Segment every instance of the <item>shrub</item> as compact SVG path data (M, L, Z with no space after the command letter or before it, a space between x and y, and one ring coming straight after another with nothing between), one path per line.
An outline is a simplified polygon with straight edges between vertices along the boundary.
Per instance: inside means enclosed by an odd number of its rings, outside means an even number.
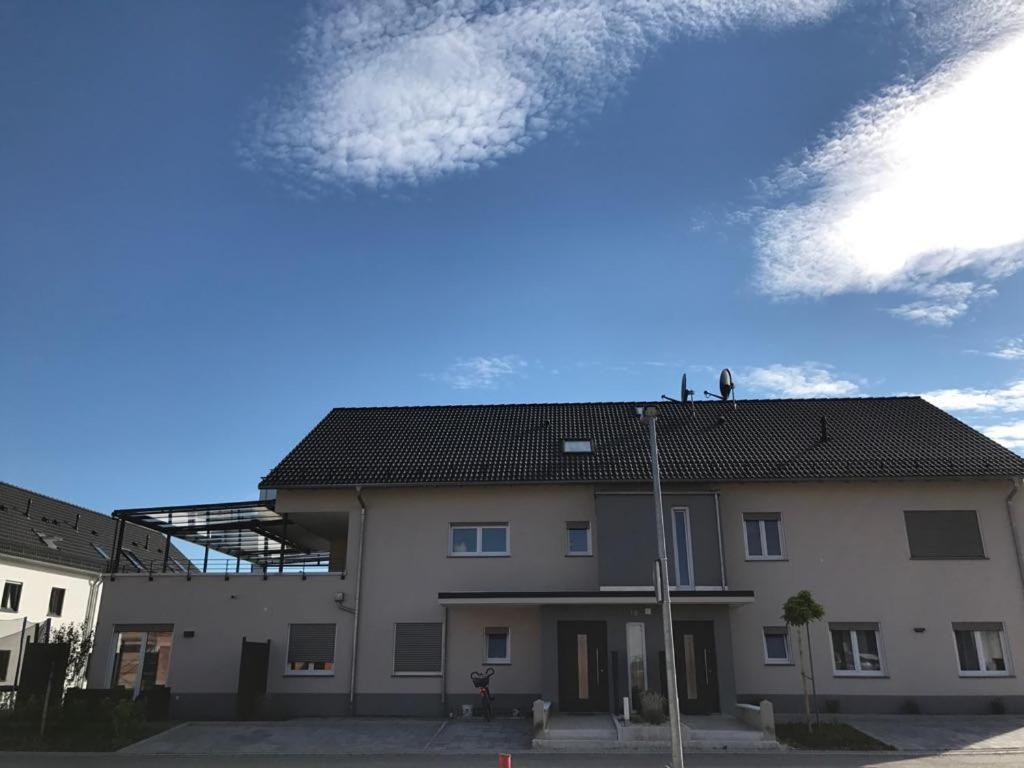
M143 707L140 703L127 700L123 700L114 706L112 710L112 725L115 738L120 741L134 740L142 731L145 721L145 715Z
M665 697L656 691L650 690L645 690L640 695L640 713L644 720L652 724L660 724L666 721L665 709L666 701Z

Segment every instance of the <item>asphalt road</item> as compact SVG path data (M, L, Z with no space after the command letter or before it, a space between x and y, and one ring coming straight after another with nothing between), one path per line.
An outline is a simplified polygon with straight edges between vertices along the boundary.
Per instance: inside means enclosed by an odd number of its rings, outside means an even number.
M425 755L264 757L260 756L149 756L122 754L40 753L0 753L0 766L35 768L180 768L378 768L493 768L498 764L496 755ZM847 755L815 753L762 753L758 754L693 754L686 757L686 768L868 768L875 766L898 768L1004 768L1023 765L1024 754L963 754L925 757L905 756L889 753ZM578 755L532 753L514 755L512 768L660 768L666 764L665 756L613 753Z

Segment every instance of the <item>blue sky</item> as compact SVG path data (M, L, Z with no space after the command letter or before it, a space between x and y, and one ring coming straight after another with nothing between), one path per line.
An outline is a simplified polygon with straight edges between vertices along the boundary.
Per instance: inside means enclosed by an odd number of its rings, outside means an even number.
M684 369L697 390L712 389L721 366L734 369L740 398L921 393L1018 450L1024 450L1024 217L1020 216L1024 123L1021 15L1010 2L785 0L618 1L476 2L405 3L153 2L67 3L0 0L0 424L0 478L97 509L252 498L257 482L330 407L350 405L640 399L675 393Z

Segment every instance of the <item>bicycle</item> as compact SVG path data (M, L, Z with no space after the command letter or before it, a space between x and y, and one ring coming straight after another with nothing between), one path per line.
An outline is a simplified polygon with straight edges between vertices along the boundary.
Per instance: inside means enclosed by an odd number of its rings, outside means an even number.
M490 691L489 687L490 681L495 672L494 667L488 667L484 673L471 672L471 679L473 686L479 689L481 696L481 708L483 716L488 723L493 719L493 711L492 702L494 698Z

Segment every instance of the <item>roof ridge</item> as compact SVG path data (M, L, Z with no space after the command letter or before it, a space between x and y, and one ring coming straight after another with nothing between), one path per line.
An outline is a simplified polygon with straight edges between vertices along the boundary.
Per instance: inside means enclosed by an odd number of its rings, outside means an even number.
M5 485L33 496L42 498L78 509L100 517L109 518L110 516L98 511L43 493L14 484L6 481L0 480L0 485Z
M659 398L653 399L576 401L568 401L485 403L459 403L392 405L369 405L333 406L330 411L391 411L444 409L448 408L473 409L508 407L551 407L555 406L568 407L610 405L635 405L655 403L666 404L682 404L678 401L668 401ZM736 403L751 402L822 402L923 400L922 395L874 395L831 397L791 397L737 398ZM716 404L722 401L716 399L692 400L695 405L706 404Z

